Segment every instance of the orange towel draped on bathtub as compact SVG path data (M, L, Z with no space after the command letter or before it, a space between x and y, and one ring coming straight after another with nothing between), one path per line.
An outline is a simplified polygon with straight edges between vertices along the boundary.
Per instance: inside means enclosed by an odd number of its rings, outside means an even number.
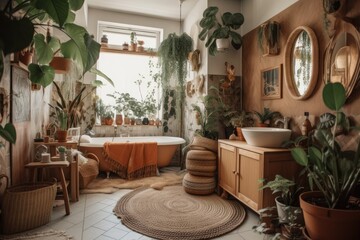
M157 142L145 143L118 143L106 142L104 145L104 153L106 161L108 161L112 167L112 170L116 173L122 178L128 179L132 179L151 176L155 176L157 172Z

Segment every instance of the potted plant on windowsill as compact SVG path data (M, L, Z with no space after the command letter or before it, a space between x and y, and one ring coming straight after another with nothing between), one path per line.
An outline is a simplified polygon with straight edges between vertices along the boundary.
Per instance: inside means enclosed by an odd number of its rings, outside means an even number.
M260 127L268 127L270 125L271 121L275 116L280 115L280 113L276 111L274 112L272 112L269 108L265 108L264 107L263 112L254 111L255 116L258 118L257 126Z
M360 180L360 143L353 140L359 135L344 136L344 134L354 129L350 126L348 117L341 110L346 100L346 94L345 89L341 83L327 83L324 88L322 94L324 104L336 114L326 113L320 117L320 122L316 129L309 138L307 151L300 147L293 148L291 152L295 161L305 168L308 174L309 182L311 188L314 184L319 191L311 192L306 192L300 195L300 205L303 210L306 229L312 239L325 239L329 240L338 239L360 239L360 209L358 205L352 204L349 200ZM351 150L341 149L349 138L357 145Z
M219 8L214 6L209 6L203 13L203 17L199 23L202 30L199 35L199 39L203 41L208 37L205 46L208 47L208 50L211 55L216 55L217 51L223 51L228 48L229 42L231 38L231 45L237 50L241 48L242 44L242 38L240 34L233 30L238 30L244 22L244 16L240 13L235 13L225 12L221 17L221 21L220 23L215 15L219 12Z

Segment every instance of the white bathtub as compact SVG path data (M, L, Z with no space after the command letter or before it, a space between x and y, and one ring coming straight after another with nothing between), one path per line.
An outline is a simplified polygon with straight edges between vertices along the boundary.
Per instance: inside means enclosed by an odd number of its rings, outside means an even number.
M117 142L121 143L132 142L157 142L158 148L158 162L157 160L158 167L164 167L169 165L179 145L180 145L186 142L183 138L166 136L148 136L144 137L117 137L113 138L111 137L107 137L91 138L91 143L80 143L80 151L89 153L94 153L99 158L100 162L100 171L104 171L108 172L110 171L110 167L104 158L103 153L103 146L105 142Z

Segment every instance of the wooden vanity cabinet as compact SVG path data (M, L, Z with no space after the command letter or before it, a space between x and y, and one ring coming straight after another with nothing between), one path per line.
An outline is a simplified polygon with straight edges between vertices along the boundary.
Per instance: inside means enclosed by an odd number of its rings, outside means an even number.
M273 180L277 173L287 178L292 179L297 178L300 168L292 158L290 150L286 149L263 148L251 146L242 141L226 140L219 140L218 151L218 182L220 189L224 190L236 198L255 211L267 207L275 205L274 197L269 189L259 190L261 186L259 179L263 178L267 180Z

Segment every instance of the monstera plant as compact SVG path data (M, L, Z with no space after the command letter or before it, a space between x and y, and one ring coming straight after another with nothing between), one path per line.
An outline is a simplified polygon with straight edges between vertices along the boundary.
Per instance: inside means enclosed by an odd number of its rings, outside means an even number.
M3 55L19 52L31 45L35 45L35 53L37 61L28 66L30 80L45 87L52 83L55 75L54 68L49 65L55 56L60 56L71 59L75 64L79 74L79 78L85 73L89 71L98 74L111 82L111 80L99 71L93 68L99 56L100 46L87 31L84 27L74 24L75 16L75 12L82 7L84 0L60 0L56 1L42 0L7 0L7 2L0 11L0 49L1 53L0 64L0 76L1 78L4 61ZM51 30L60 34L63 40L51 35Z

